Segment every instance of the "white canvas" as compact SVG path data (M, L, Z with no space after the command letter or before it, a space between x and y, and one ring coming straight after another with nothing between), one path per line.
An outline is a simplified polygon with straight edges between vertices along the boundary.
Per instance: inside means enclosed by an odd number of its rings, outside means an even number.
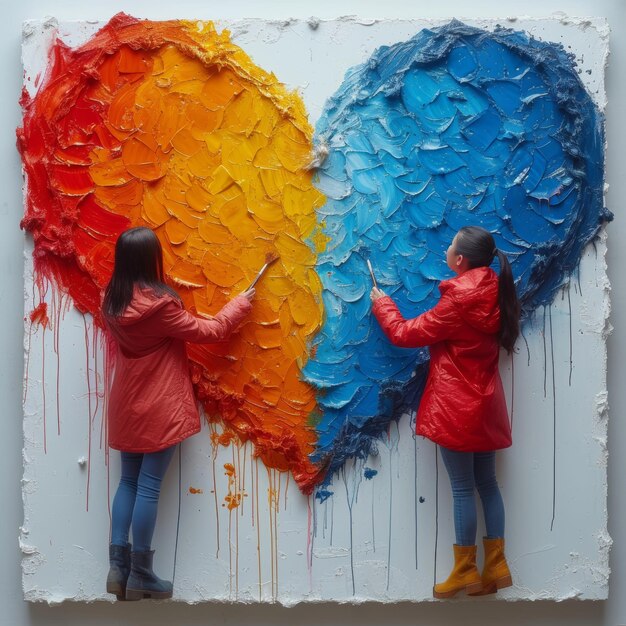
M300 494L293 480L253 459L250 444L212 450L208 429L184 443L165 480L155 539L157 572L166 577L174 575L174 601L279 602L289 606L303 601L386 602L431 600L433 579L441 580L451 568L453 528L449 482L432 442L413 437L410 416L405 416L379 444L379 454L363 462L349 462L331 484L334 495L323 503ZM609 290L605 261L605 235L586 250L578 272L545 313L541 309L526 327L514 358L501 358L501 368L513 421L514 447L499 454L498 473L507 512L507 551L515 585L499 593L496 599L604 599L608 593L608 553L611 541L606 530L606 335L609 329ZM25 255L24 523L21 532L24 595L27 600L45 602L112 600L103 590L108 566L109 505L119 474L118 453L107 454L103 436L103 344L89 317L81 316L49 286L47 292L52 328L31 325L28 316L35 302L30 241L27 237ZM338 88L348 68L363 61L380 45L398 42L440 22L389 20L363 23L354 18L324 22L306 21L267 22L260 20L216 23L232 32L234 42L246 50L256 64L276 74L288 87L300 89L313 125L327 98ZM561 42L575 54L583 82L600 108L605 106L603 74L608 50L608 28L603 20L504 20L503 24L545 40ZM33 94L37 75L45 68L47 46L55 32L71 46L83 42L99 25L90 23L57 23L51 20L25 24L23 51L26 88ZM243 505L231 511L223 505L230 488L243 492ZM240 484L230 486L223 465L234 464ZM465 20L471 24L492 29L498 20ZM362 479L364 465L379 471L373 480Z

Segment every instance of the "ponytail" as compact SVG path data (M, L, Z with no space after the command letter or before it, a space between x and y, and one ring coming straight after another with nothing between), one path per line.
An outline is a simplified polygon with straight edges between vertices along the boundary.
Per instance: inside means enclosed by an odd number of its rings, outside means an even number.
M482 227L474 226L466 226L459 229L456 238L455 252L464 256L468 261L470 268L481 267L489 267L497 255L500 267L499 280L499 295L500 321L499 342L510 354L520 333L519 319L520 315L520 307L515 288L511 267L505 254L496 247L492 234Z
M520 319L520 307L515 288L511 267L505 254L497 248L495 251L497 255L500 267L499 280L499 294L500 322L499 341L502 347L510 354L513 349L520 332L519 317Z

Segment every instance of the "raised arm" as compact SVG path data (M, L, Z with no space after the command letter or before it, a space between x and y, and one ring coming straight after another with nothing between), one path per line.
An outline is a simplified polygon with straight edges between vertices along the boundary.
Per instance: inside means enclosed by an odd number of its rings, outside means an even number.
M405 319L392 299L388 296L377 299L373 304L372 310L383 330L393 344L400 347L419 347L431 345L446 339L450 336L458 326L461 318L452 298L444 295L434 308L413 319Z
M226 340L252 308L250 301L243 294L236 297L228 303L211 319L204 319L196 317L184 309L175 301L170 302L161 309L159 322L162 326L165 335L196 343L212 343Z

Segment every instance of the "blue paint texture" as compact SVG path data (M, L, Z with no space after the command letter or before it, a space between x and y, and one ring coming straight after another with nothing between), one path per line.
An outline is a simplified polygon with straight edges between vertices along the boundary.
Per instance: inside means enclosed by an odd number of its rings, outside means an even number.
M377 50L365 64L350 69L336 94L329 99L316 128L316 142L328 146L328 157L318 170L317 186L328 198L320 212L330 241L316 268L324 286L325 321L303 374L317 389L322 416L317 426L319 438L315 459L329 464L328 483L347 458L368 456L391 422L418 405L428 369L428 351L396 348L388 342L370 312L371 280L365 263L369 257L380 287L393 297L406 317L414 317L436 304L439 281L452 276L445 262L445 251L457 230L466 224L480 225L491 231L512 265L525 317L553 300L556 291L576 268L584 248L611 216L603 205L604 119L579 80L573 58L558 44L539 41L524 33L501 28L492 33L454 21L440 28L422 31L410 40Z

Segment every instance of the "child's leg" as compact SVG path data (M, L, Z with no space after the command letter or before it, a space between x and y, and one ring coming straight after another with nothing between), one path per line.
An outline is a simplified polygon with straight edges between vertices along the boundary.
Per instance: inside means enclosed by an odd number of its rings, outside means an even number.
M137 482L137 492L132 519L133 551L141 552L150 550L157 514L161 483L177 446L172 446L157 452L144 454Z
M495 471L495 452L474 453L474 474L476 486L482 502L487 536L489 538L500 538L504 537L505 524L505 514L503 502L497 482Z
M477 523L474 490L474 467L473 452L459 452L440 447L442 457L450 479L454 503L454 519L456 539L456 544L462 546L473 546L476 541L476 531Z
M135 453L121 452L121 476L118 488L113 501L111 513L112 517L111 544L122 546L127 546L130 526L134 508L137 489L137 481L141 466L143 454Z

